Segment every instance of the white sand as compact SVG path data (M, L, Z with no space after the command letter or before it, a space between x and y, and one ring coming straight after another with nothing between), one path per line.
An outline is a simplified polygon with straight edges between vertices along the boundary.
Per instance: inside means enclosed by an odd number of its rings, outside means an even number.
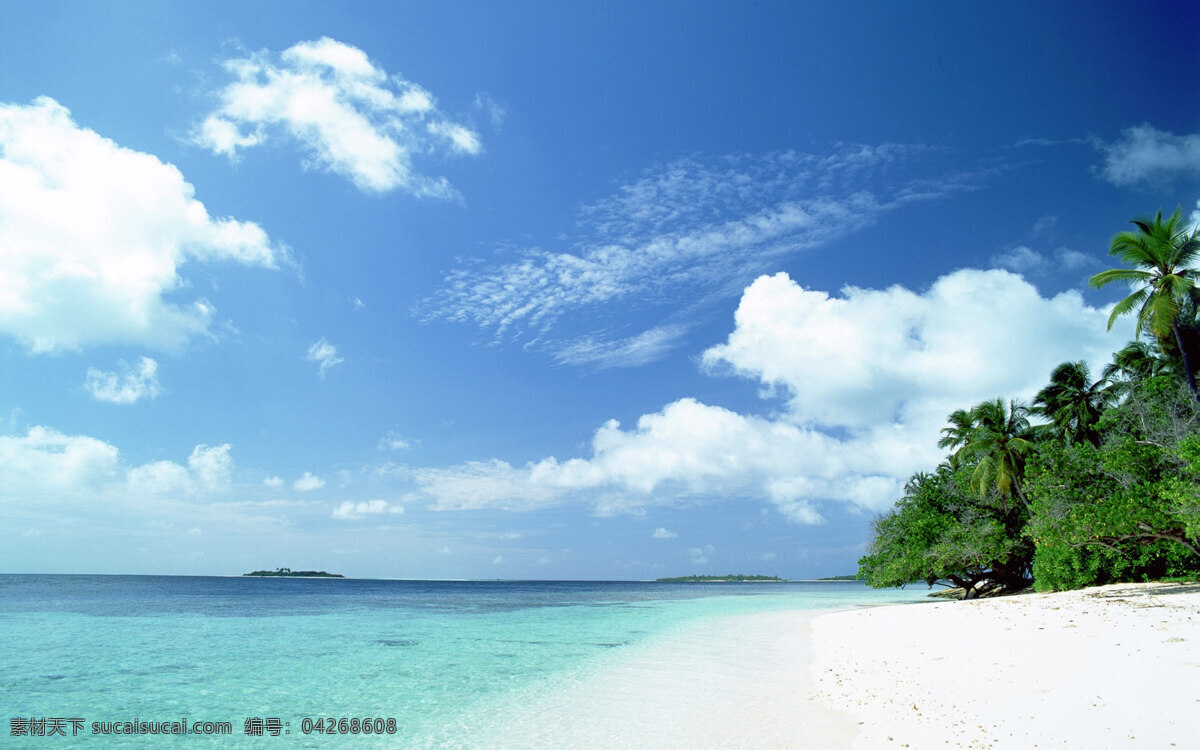
M420 741L419 746L521 749L701 750L711 748L744 748L756 750L787 748L822 750L848 746L857 728L847 713L831 710L817 702L811 676L812 657L809 624L821 611L801 611L737 616L705 621L616 654L607 664L535 694L522 695L519 701L504 700L478 715L464 717L462 723L439 736Z
M823 702L852 712L860 730L848 747L859 749L909 748L1200 748L1200 584L1121 584L1074 592L1039 594L976 601L894 606L830 614L814 621L814 674Z

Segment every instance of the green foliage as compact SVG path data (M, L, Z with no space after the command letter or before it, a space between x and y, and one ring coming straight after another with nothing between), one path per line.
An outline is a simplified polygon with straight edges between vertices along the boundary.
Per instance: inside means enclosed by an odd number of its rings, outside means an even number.
M1184 217L1180 208L1164 220L1161 209L1153 219L1146 218L1132 220L1138 231L1121 232L1113 238L1109 253L1129 266L1103 271L1091 277L1090 284L1098 288L1114 282L1127 283L1134 291L1114 307L1108 323L1109 330L1120 316L1137 311L1137 332L1148 331L1158 340L1165 354L1177 356L1182 360L1183 370L1193 395L1200 398L1194 376L1194 367L1181 325L1181 314L1190 304L1194 306L1200 272L1194 266L1200 259L1200 228L1192 228Z
M1033 513L1026 532L1037 546L1032 570L1039 590L1054 590L1118 581L1154 579L1169 575L1184 575L1200 570L1197 540L1200 519L1200 435L1195 432L1194 406L1176 379L1160 376L1135 382L1126 401L1106 413L1100 423L1105 437L1100 445L1042 445L1028 467L1026 480Z
M1178 475L1165 480L1162 491L1163 497L1172 503L1182 525L1184 533L1193 540L1200 540L1200 435L1193 435L1181 441L1178 448L1178 456L1181 462Z
M1137 312L1137 332L1153 334L1157 348L1135 341L1117 352L1099 382L1093 382L1085 362L1062 363L1037 395L1032 409L997 399L951 413L937 445L952 452L935 474L915 474L892 511L876 519L868 552L859 562L859 576L875 587L948 581L969 590L981 581L1015 589L1031 571L1039 589L1052 590L1109 582L1195 576L1200 570L1200 397L1194 377L1200 361L1200 229L1189 226L1178 209L1172 217L1134 220L1137 230L1116 235L1109 251L1127 266L1101 272L1090 279L1095 287L1118 281L1132 285L1134 292L1114 306L1108 328L1122 315ZM1031 425L1028 415L1043 416L1049 423Z
M1050 383L1035 396L1033 412L1051 419L1051 433L1068 444L1087 442L1097 446L1100 442L1098 424L1102 414L1115 398L1116 394L1107 388L1104 380L1092 383L1088 366L1084 361L1060 364L1052 373Z
M876 519L873 526L874 536L867 555L859 560L859 576L876 588L899 586L922 581L930 585L945 580L970 591L980 581L990 580L1018 586L1029 564L1032 547L1013 530L1020 528L1023 512L1006 503L994 492L980 499L970 482L975 468L968 465L955 470L945 463L936 474L917 474L907 483L904 496L890 513Z

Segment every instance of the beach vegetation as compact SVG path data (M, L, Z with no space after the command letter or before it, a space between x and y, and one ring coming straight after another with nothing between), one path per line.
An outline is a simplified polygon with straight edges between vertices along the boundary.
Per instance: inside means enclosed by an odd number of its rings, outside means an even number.
M879 588L922 582L962 588L964 598L1017 590L1033 583L1039 590L1057 590L1114 582L1196 576L1200 569L1200 401L1195 378L1200 356L1200 229L1189 226L1178 209L1172 217L1134 220L1136 230L1117 234L1109 251L1130 266L1101 272L1090 279L1097 288L1116 281L1130 284L1134 291L1116 305L1108 321L1109 329L1122 315L1137 312L1136 333L1147 335L1152 344L1138 339L1119 349L1096 381L1085 362L1066 362L1056 367L1029 407L1000 397L950 413L937 445L950 452L933 473L914 473L892 510L874 520L868 552L859 562L859 577Z
M1109 254L1120 258L1126 266L1103 271L1091 277L1090 284L1098 289L1112 282L1125 282L1134 290L1114 307L1107 323L1110 330L1118 318L1136 310L1137 331L1151 333L1167 356L1179 359L1183 374L1193 395L1200 400L1195 377L1195 368L1198 364L1193 340L1185 339L1185 331L1195 319L1197 286L1200 270L1196 266L1200 259L1200 227L1192 227L1180 207L1165 220L1161 209L1153 219L1143 218L1131 220L1137 229L1119 233L1112 239Z

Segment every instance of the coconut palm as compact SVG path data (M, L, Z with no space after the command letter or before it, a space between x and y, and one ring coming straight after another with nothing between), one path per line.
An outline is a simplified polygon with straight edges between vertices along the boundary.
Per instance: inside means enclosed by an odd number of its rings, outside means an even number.
M953 449L949 461L950 468L958 468L958 454L963 446L967 444L975 428L975 417L972 411L960 409L948 416L949 425L941 430L941 437L937 443L938 447Z
M1056 367L1051 376L1051 382L1036 395L1032 412L1050 418L1054 433L1065 441L1068 445L1086 442L1099 446L1100 436L1096 428L1101 415L1114 399L1114 394L1105 388L1107 382L1103 380L1092 382L1089 368L1085 362L1067 362Z
M959 453L978 462L971 479L971 486L983 496L994 486L1005 500L1016 496L1028 509L1028 502L1021 488L1023 478L1025 458L1033 446L1027 408L1010 400L1007 410L1001 398L981 403L972 409L975 426Z
M1172 369L1166 360L1156 354L1149 345L1135 340L1113 354L1112 362L1104 367L1101 379L1107 384L1105 388L1114 402L1124 397L1131 391L1133 384L1148 378L1169 373Z
M1163 343L1173 341L1178 350L1189 386L1196 397L1200 399L1187 348L1184 344L1180 326L1180 310L1196 292L1200 272L1194 266L1200 258L1200 228L1190 228L1180 208L1165 221L1160 210L1154 219L1136 219L1132 222L1138 230L1121 232L1112 239L1109 254L1134 267L1110 269L1094 275L1089 283L1098 289L1115 281L1127 282L1134 291L1114 307L1108 323L1110 331L1117 318L1137 310L1137 331L1147 330L1157 339L1165 354L1171 347Z

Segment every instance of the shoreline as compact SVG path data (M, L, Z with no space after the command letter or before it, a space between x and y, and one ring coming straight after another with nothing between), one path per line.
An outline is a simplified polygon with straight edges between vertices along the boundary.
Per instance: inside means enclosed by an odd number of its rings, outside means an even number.
M825 614L814 621L812 675L822 704L852 715L858 730L848 747L863 750L877 748L1149 748L1190 747L1200 735L1200 583L1118 584L1064 592L874 608Z
M849 713L829 708L818 701L811 671L813 642L809 627L818 618L841 609L800 609L717 617L689 624L673 631L534 691L505 696L465 718L459 725L417 738L414 748L453 748L494 747L506 750L563 747L617 750L652 748L659 750L702 750L719 748L823 750L849 747L857 726Z

